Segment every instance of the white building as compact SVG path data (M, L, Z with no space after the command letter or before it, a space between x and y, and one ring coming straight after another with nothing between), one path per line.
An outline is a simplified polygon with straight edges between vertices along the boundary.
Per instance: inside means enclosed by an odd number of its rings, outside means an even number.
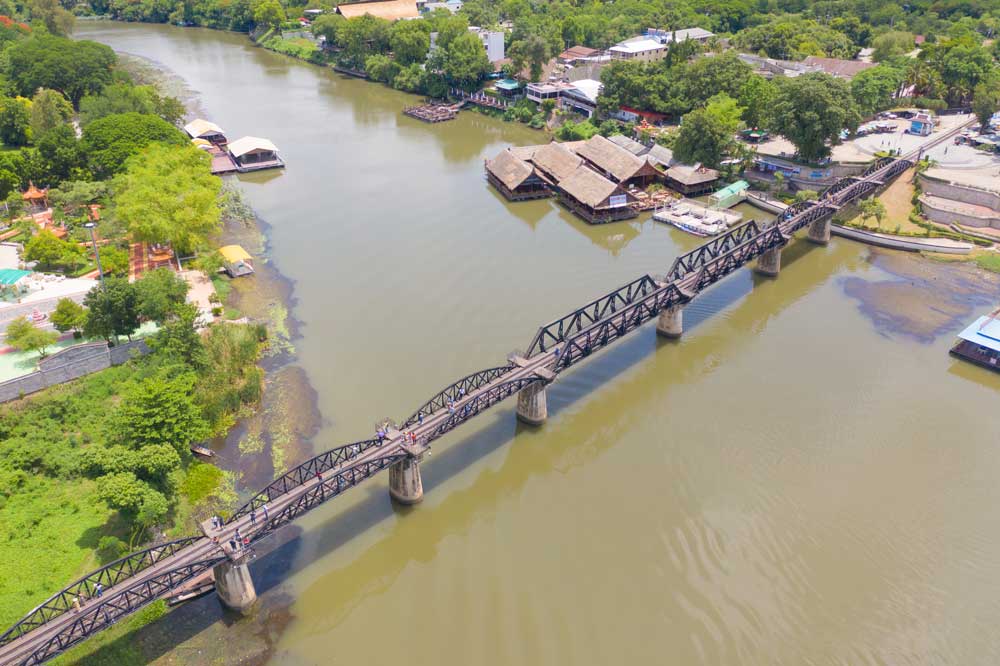
M492 64L505 58L504 33L500 32L493 32L477 27L470 27L469 31L477 35L482 42L488 58ZM430 47L429 52L436 51L438 32L430 32Z
M482 42L486 51L488 58L491 63L496 62L505 58L504 33L491 31L477 27L470 27L469 30L477 35Z
M603 86L599 81L591 79L582 79L571 83L562 81L528 84L526 88L526 98L539 104L545 100L555 100L561 107L577 111L589 118L593 117L597 104L597 99L601 92Z
M636 60L646 62L660 60L666 56L667 47L656 39L649 37L636 37L619 43L609 49L612 59L623 60Z
M656 39L661 43L666 44L691 40L700 42L704 42L715 36L715 34L705 29L698 27L679 30L673 30L647 29L646 36Z

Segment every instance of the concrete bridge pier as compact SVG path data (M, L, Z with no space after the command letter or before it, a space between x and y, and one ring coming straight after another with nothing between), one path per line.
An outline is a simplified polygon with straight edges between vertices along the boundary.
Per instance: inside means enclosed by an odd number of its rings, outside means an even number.
M235 562L226 560L214 567L213 574L216 590L219 598L225 606L240 613L244 613L252 607L257 598L255 587L246 562Z
M681 337L683 330L683 305L676 305L671 307L666 308L661 311L657 321L656 330L657 334L664 337L673 339Z
M418 456L409 455L391 466L389 470L389 490L391 498L401 504L410 505L418 503L423 499L423 489Z
M775 247L765 252L758 258L755 271L763 276L775 277L779 275L781 264L781 247Z
M547 418L546 384L540 381L523 388L518 394L517 418L523 422L532 425L541 425Z
M827 217L813 222L808 226L807 239L812 242L818 244L825 245L829 243L831 236L831 228L832 218Z

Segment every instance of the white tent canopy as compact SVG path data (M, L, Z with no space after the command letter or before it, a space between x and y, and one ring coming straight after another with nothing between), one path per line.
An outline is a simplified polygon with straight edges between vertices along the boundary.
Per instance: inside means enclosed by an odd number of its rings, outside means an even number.
M256 150L268 151L276 153L278 148L270 141L266 139L257 137L247 136L239 139L228 144L228 149L233 156L237 158Z
M195 119L184 126L185 131L193 138L199 138L208 135L217 134L224 135L224 130L217 125L209 121L202 119Z

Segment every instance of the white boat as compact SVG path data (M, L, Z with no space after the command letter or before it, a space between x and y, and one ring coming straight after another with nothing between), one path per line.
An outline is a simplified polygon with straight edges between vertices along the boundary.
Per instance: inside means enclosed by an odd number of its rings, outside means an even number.
M688 233L702 237L713 236L725 232L728 228L728 223L722 215L713 215L703 209L699 209L685 205L675 205L655 211L653 215L654 219L674 226Z

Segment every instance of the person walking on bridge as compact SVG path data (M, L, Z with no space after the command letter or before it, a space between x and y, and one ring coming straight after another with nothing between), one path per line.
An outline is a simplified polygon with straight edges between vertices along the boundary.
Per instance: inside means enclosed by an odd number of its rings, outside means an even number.
M103 594L103 586L99 581L95 586L94 591L96 598L101 598Z
M256 522L256 510L252 508L250 512L250 516L251 526L255 526Z
M423 425L423 421L424 419L423 415L422 410L418 412L418 425Z
M265 522L269 519L268 510L266 503L265 503L261 506Z

